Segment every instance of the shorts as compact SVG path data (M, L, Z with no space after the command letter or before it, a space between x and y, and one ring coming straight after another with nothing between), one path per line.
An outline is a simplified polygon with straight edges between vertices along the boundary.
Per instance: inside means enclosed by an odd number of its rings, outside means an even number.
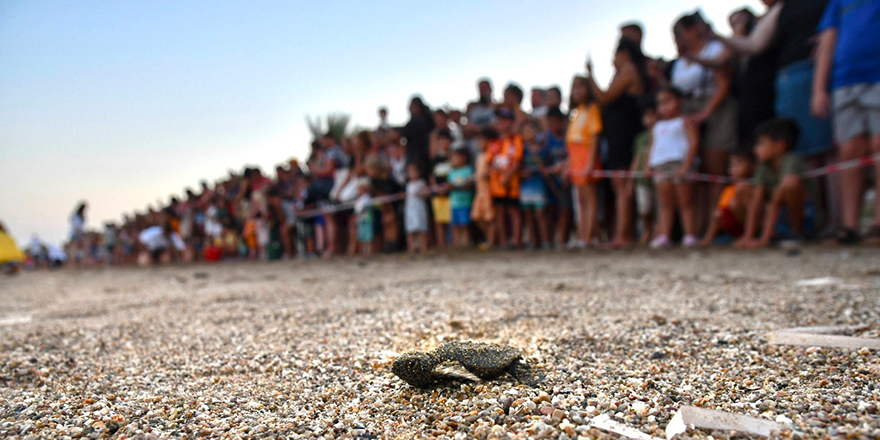
M675 184L685 183L685 180L679 177L676 173L682 168L683 161L673 161L671 162L667 162L653 167L652 171L655 177L653 177L655 184L670 181Z
M471 213L471 207L459 207L457 208L452 208L451 213L451 224L454 226L466 226L470 225L471 219L470 217Z
M571 175L571 183L576 186L581 186L601 180L600 178L589 176L584 174L589 163L590 157L592 153L591 149L582 144L567 144L567 149L569 156L569 168ZM601 170L601 160L597 157L594 166L594 170Z
M730 209L725 207L720 210L722 230L733 237L738 238L744 234L744 225L733 213Z
M519 201L517 198L497 197L493 197L492 202L493 206L510 207L519 207Z
M722 102L712 115L705 121L702 127L701 141L701 145L708 149L719 151L733 152L739 144L737 129L738 125L737 104L733 98L728 98ZM706 97L704 98L689 98L684 105L684 114L692 114L701 111L712 97Z
M450 200L448 196L434 196L432 199L432 206L435 223L444 224L450 223L451 219L451 211Z
M521 206L525 209L542 209L546 207L548 203L546 193L543 188L523 188L519 198Z
M880 136L880 83L872 84L859 84L837 88L833 92L834 114L834 131L837 142L842 144L862 135Z
M165 252L167 248L161 247L150 251L151 257L151 261L154 263L159 263L162 256Z
M800 129L799 140L792 151L805 157L826 153L832 149L832 130L830 121L816 118L811 114L812 81L814 69L812 60L808 59L785 66L778 71L776 82L776 113L779 118L790 118L796 121Z
M357 221L357 241L361 243L370 243L374 241L375 235L374 222L370 221Z
M559 209L567 210L571 210L573 206L573 200L571 187L563 184L560 179L554 178L554 181L558 190L554 190L550 191L550 195L549 204L555 206Z
M643 184L636 184L634 189L637 209L637 214L642 217L650 215L653 209L653 192L651 186Z

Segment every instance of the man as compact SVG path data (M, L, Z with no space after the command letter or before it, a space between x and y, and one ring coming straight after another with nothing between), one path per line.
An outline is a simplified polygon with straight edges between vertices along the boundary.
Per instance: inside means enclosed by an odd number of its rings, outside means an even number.
M183 240L177 233L172 231L171 225L167 224L163 226L157 225L146 228L138 236L139 241L150 254L152 264L158 264L167 256L168 260L173 261L177 255L185 250L186 246Z

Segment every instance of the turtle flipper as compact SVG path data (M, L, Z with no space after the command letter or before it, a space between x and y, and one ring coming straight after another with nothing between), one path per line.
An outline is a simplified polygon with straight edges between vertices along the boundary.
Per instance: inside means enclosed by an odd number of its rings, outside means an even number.
M535 373L531 366L521 359L515 359L508 368L508 373L519 382L531 387L536 387L540 381L540 378Z
M445 362L438 365L432 370L432 373L435 377L452 380L464 380L477 382L481 381L480 377L471 372L458 362L451 361L449 362Z

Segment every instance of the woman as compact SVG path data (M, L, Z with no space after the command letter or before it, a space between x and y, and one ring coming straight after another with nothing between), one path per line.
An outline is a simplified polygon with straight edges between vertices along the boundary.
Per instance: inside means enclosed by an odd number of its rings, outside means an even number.
M725 175L727 171L727 163L729 155L738 145L737 132L737 106L731 94L732 84L730 66L726 65L715 68L708 68L688 58L696 58L713 60L721 57L724 51L724 45L708 36L707 27L699 12L679 18L674 27L674 36L681 57L673 65L671 73L671 84L684 94L685 100L683 111L688 117L688 123L701 127L702 133L700 143L702 170L710 175ZM723 183L710 183L707 190L698 195L698 206L715 206L723 188ZM696 222L700 231L707 222L708 212L700 212Z
M797 1L763 0L768 10L748 36L717 37L718 40L739 54L756 56L775 50L775 116L796 120L800 129L800 135L793 151L805 158L810 167L820 167L826 165L831 158L833 149L831 121L811 115L812 82L815 68L814 55L817 40L816 35L819 24L829 0L801 0ZM836 194L837 176L831 175L824 179L824 190L826 194ZM826 213L832 226L840 223L838 207L826 205ZM853 240L853 234L845 229L838 229L836 238L843 243ZM838 203L838 198L827 198L827 202Z
M739 149L743 151L751 151L755 146L754 132L759 124L775 117L775 87L777 50L771 47L761 53L753 55L735 52L729 45L720 56L714 59L704 59L696 58L692 60L711 68L721 68L733 62L736 66L733 84L733 91L737 98L738 110L737 116L738 124ZM769 12L762 17L756 17L749 8L742 8L731 13L728 19L734 38L745 39L762 32L759 27L766 21L774 18ZM778 0L764 0L768 6L774 6Z
M432 113L429 107L424 103L420 97L417 96L412 98L409 106L410 114L410 119L403 128L401 135L407 140L406 145L405 154L407 163L415 164L418 168L421 175L426 176L430 174L430 144L429 142L430 134L434 128L434 121Z
M86 256L85 251L86 238L85 229L87 203L83 201L84 202L80 202L70 219L71 225L71 235L70 239L71 247L74 251L74 254L72 260L77 263Z
M647 83L646 58L637 44L623 37L619 42L614 58L615 74L606 92L597 85L592 72L592 63L588 62L587 71L592 94L603 108L603 117L604 135L608 144L608 153L603 165L606 170L627 170L631 167L633 156L633 146L636 135L643 130L638 100L644 95ZM613 248L630 246L631 198L627 193L628 179L614 176L612 183L615 195L615 216L616 220L614 237L609 246Z

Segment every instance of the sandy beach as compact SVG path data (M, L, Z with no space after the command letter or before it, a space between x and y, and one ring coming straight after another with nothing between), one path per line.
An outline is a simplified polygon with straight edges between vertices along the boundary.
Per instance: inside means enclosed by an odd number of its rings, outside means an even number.
M865 348L828 348L768 344L768 331L808 326L849 326L833 332L866 338L880 338L880 253L873 249L808 248L795 256L781 249L748 254L736 251L463 253L267 263L232 263L140 269L121 268L32 272L0 280L0 438L590 438L615 435L589 426L601 414L649 435L663 438L666 425L683 405L709 408L775 421L794 437L880 438L880 350ZM454 339L493 342L517 346L544 380L533 389L507 378L479 383L458 382L427 390L413 388L390 373L394 354L412 350L427 350ZM733 432L694 429L679 438L750 438Z

